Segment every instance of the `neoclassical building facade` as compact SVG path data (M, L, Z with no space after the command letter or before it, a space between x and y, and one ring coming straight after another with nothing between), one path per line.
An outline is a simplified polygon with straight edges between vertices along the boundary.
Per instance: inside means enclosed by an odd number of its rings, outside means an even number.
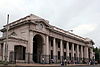
M14 61L19 62L40 63L44 61L46 63L50 63L52 58L54 62L55 63L59 63L65 60L66 59L68 61L74 61L78 62L79 61L83 61L83 60L87 62L90 60L92 60L94 58L93 49L94 42L90 39L88 38L84 38L74 34L68 31L66 31L62 29L58 28L54 26L50 25L48 21L35 15L31 14L27 16L18 20L8 24L9 29L8 32L8 42L7 57L7 61L11 62ZM6 31L7 25L5 25L0 31L3 33L1 38L0 39L0 61L5 61L5 51L6 37L7 29Z

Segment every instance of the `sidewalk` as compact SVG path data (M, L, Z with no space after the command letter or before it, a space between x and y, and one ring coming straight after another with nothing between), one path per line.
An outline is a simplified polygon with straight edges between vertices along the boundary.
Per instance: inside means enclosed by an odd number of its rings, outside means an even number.
M61 64L15 64L18 66L61 66ZM81 66L88 65L90 64L68 64L65 66Z
M16 66L62 66L59 64L16 64Z
M52 66L55 67L60 67L62 65L60 64L8 64L6 67L17 67L15 66L19 67L23 66L21 67L28 67L26 66L30 67L34 66L38 66L41 67L39 66L48 67L46 66L50 67ZM88 65L90 64L68 64L65 66L83 66ZM6 66L2 64L1 63L0 67L4 67Z

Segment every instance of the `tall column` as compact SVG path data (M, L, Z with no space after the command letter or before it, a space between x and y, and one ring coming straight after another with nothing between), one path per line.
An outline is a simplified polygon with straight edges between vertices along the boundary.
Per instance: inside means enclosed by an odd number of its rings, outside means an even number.
M49 47L49 36L46 36L46 63L49 63L49 54L50 56Z
M93 48L90 48L90 58L93 59Z
M83 46L81 46L81 57L83 60Z
M3 44L3 61L5 61L5 41Z
M1 51L2 47L1 49L1 42L0 44L0 62L2 59L2 51L1 53L2 49Z
M56 63L57 57L56 45L56 42L54 37L53 39L53 58L55 63Z
M84 50L84 57L87 58L88 58L88 47L85 47Z
M74 59L74 44L72 44L72 49L71 47L72 52L71 55L73 61Z
M66 43L67 47L67 57L69 60L69 42Z
M1 50L1 44L0 42L0 62L2 60L2 56L1 55L2 55Z
M77 45L77 52L76 57L77 55L77 60L79 60L79 45Z
M46 55L46 49L45 51L46 48L45 43L42 44L43 46L42 52L43 51L42 55Z
M63 60L63 44L61 39L60 41L61 51L60 49L61 53L61 63Z
M88 62L88 57L89 59L88 55L89 57L88 52L88 47L86 45L84 48L84 57L86 62Z
M30 62L33 62L32 58L33 50L33 46L34 48L33 43L33 39L32 35L33 37L33 32L30 32L30 44L28 48L30 49ZM29 50L28 49L28 51L29 51Z

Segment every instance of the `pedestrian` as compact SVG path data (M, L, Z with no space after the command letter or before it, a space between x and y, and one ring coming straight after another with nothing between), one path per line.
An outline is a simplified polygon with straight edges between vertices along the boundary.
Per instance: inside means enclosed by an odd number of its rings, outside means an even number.
M54 61L52 58L50 61L51 65Z
M54 63L54 59L52 59L52 63Z
M42 62L44 65L44 57L42 57Z
M91 65L91 61L89 61L89 65Z
M61 61L61 66L64 66L64 60Z
M66 66L67 62L66 58L64 61L64 65Z

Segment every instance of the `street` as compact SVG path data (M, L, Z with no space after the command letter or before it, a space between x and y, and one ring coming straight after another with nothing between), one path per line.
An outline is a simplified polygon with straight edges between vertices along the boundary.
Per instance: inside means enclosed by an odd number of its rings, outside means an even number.
M100 65L89 65L87 66L66 66L69 67L100 67ZM67 67L65 66L60 66L63 67Z
M74 65L66 66L54 65L56 66L52 65L10 65L4 66L6 65L0 65L0 67L100 67L100 63L99 65Z

